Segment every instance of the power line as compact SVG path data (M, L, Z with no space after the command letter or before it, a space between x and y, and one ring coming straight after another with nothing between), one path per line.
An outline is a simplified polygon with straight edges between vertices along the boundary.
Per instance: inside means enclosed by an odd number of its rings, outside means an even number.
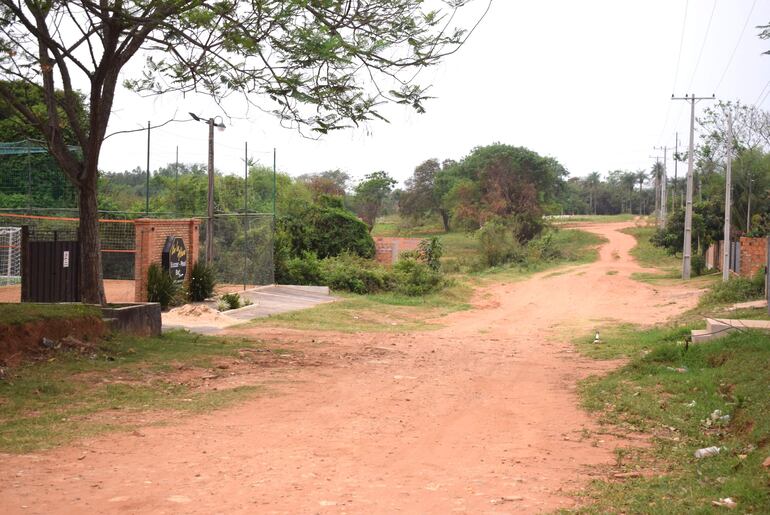
M689 4L689 0L686 0L685 7L680 38L680 42L674 80L672 88L672 91L676 90L681 59L684 37L686 30L686 24ZM671 103L669 101L667 108L663 127L658 139L659 144L662 140L666 129L668 125L671 107Z
M756 107L761 107L765 102L770 94L770 88L767 89L769 90L765 94L761 101L757 104L756 103Z
M762 89L757 97L753 103L756 106L760 105L758 103L760 99L763 95L770 84L770 80L769 80Z
M676 67L675 72L674 82L672 90L676 90L677 83L680 65L684 38L686 30L686 24L689 4L689 0L687 0L685 4L685 8L680 39L680 42Z
M738 39L734 48L731 54L727 64L721 76L715 89L715 92L718 91L730 67L737 50L739 47L743 37L756 5L757 1L758 0L754 0L748 15L747 16L744 24Z
M690 90L694 81L706 44L712 23L717 3L717 0L714 1L707 26L702 43L690 81L687 89ZM679 113L675 125L679 126L684 109L682 105L679 110Z
M704 37L698 57L687 89L691 90L694 79L697 73L698 68L704 51L712 23L717 3L717 0L714 0L712 9L707 27L705 32Z

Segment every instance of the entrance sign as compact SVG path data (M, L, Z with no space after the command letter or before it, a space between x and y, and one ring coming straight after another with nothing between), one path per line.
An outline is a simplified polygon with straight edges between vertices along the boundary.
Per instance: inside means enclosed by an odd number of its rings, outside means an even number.
M178 236L168 236L164 245L162 253L162 268L167 271L174 281L180 283L184 281L186 275L187 265L187 251L183 239Z

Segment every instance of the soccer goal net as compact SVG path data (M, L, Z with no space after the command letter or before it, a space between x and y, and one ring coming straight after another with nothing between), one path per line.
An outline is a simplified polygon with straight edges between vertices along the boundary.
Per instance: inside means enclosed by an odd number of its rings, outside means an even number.
M0 286L19 283L21 278L21 227L0 227Z

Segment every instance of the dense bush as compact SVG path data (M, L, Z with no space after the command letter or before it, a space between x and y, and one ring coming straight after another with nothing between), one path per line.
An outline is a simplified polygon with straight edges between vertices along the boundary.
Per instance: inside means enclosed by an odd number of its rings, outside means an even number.
M393 270L395 278L395 289L400 293L407 295L414 296L423 295L442 288L444 282L442 274L438 271L433 269L426 262L412 258L402 258L394 265Z
M333 204L328 205L313 205L296 215L284 217L279 221L279 227L285 234L283 244L288 246L288 250L291 257L299 257L305 252L314 252L320 259L339 255L346 252L369 258L374 256L375 249L373 240L369 234L367 226L352 213Z
M164 310L170 306L178 304L182 293L182 289L180 285L174 281L172 277L162 269L158 263L152 263L148 270L148 279L147 290L149 302L158 302Z
M501 219L494 218L488 221L477 231L477 235L481 249L482 254L488 266L496 266L507 263L517 261L521 261L525 258L524 248L521 244L516 236L516 228L506 223Z
M527 256L530 261L552 261L560 259L564 257L563 253L556 244L553 238L553 232L547 232L539 238L530 241L527 246Z
M214 271L202 261L196 261L191 271L190 279L188 289L188 296L191 301L196 302L201 302L213 296L216 283Z
M317 285L322 283L321 262L313 252L305 251L301 257L296 257L290 258L285 262L285 266L281 282L286 284L303 285Z
M276 281L280 283L305 284L313 284L312 276L306 274L305 282L297 282L297 274L303 275L302 265L298 261L305 260L305 253L312 253L319 259L337 256L343 253L348 253L366 258L374 257L375 250L374 242L369 233L367 226L352 213L343 208L340 200L332 197L322 197L319 204L313 205L292 215L281 218L278 222L275 240L275 263Z
M327 258L321 262L322 277L321 282L332 289L349 291L360 294L373 293L380 291L387 291L393 289L394 283L393 274L381 265L373 261L364 259L349 253L345 253L337 257Z

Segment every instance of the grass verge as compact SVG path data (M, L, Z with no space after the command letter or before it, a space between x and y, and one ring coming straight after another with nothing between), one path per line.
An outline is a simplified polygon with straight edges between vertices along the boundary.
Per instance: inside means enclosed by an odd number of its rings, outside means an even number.
M39 320L70 318L80 318L92 316L101 317L101 312L99 307L80 304L64 304L2 303L0 306L0 325L12 325L22 324Z
M189 378L208 374L217 376L222 371L214 368L219 361L238 359L238 349L264 347L259 343L237 339L224 340L177 331L155 338L142 338L120 335L109 338L89 356L63 352L52 354L48 361L10 369L0 385L0 450L7 452L25 452L57 446L75 439L115 430L130 429L148 422L142 413L166 411L152 421L161 422L175 412L197 412L222 407L259 390L260 386L247 386L230 389L204 390L195 387ZM109 411L110 417L101 416Z
M254 326L274 326L298 329L349 332L395 332L437 329L442 326L434 320L453 312L469 309L472 289L468 282L457 283L437 293L414 297L390 292L377 294L363 295L335 292L334 295L343 299L336 302L320 305L309 309L277 315L252 321L247 325Z
M770 455L770 335L750 332L736 333L716 341L684 347L684 338L694 326L678 325L642 330L630 324L606 330L602 335L603 343L596 345L585 339L576 343L581 351L596 358L629 357L627 365L603 377L591 377L580 384L580 393L584 407L599 414L601 423L612 432L644 432L652 435L650 448L619 449L614 473L625 472L632 476L624 479L594 480L583 494L589 504L579 511L589 513L673 513L712 512L711 502L726 497L734 498L740 512L770 513L770 473L761 463ZM699 460L694 457L694 450L710 446L724 448L718 455ZM718 409L722 414L711 417Z

